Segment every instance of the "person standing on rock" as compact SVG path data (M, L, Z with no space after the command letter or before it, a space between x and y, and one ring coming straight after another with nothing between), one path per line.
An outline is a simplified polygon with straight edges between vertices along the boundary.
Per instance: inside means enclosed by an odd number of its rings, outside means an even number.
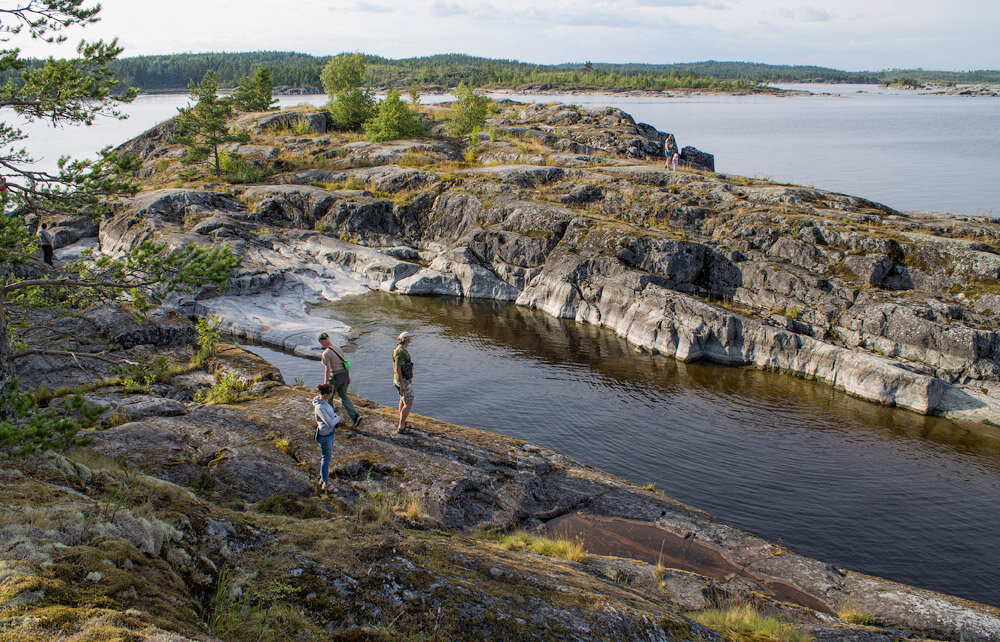
M679 154L676 152L674 152L671 158L672 170L676 172L678 168L679 158Z
M323 332L318 337L320 344L324 348L321 358L324 368L324 383L330 384L338 395L352 422L352 427L357 428L360 424L363 418L355 408L347 393L350 382L350 378L345 357L341 349L330 342L328 333Z
M47 227L47 223L42 222L39 231L40 243L44 262L53 267L53 238Z
M394 384L400 395L399 406L399 419L397 429L398 434L412 434L414 426L406 420L413 405L414 395L412 383L413 371L413 364L408 349L413 335L406 331L399 333L397 344L393 352L394 374Z
M329 482L328 473L331 461L337 425L340 420L330 401L334 392L333 386L327 383L322 383L317 386L318 395L313 398L314 416L317 422L317 429L315 439L319 443L321 451L320 480L320 490L326 492Z

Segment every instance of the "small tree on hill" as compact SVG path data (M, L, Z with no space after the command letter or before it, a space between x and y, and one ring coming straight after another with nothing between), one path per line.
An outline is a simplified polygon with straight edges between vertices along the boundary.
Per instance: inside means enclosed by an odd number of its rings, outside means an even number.
M364 123L364 130L368 139L376 142L423 135L425 129L422 123L407 104L403 102L398 91L390 88L386 97L378 106L376 115Z
M277 99L273 99L273 82L270 72L267 67L259 65L253 75L243 78L231 97L236 110L243 112L257 112L277 109Z
M482 128L485 124L491 102L488 97L478 93L463 83L461 83L454 93L456 100L451 111L449 129L453 135L464 135Z
M181 162L187 165L196 165L204 162L210 158L213 171L216 176L221 176L219 152L219 146L229 142L241 142L247 139L246 135L230 133L226 119L233 114L231 101L219 98L216 74L210 69L197 85L192 81L188 87L191 92L191 100L197 100L195 104L179 109L179 133L174 140L185 147L187 151Z
M375 115L376 106L370 89L363 86L367 64L363 55L357 54L342 54L331 59L324 68L321 74L321 81L325 91L330 98L329 110L334 128L345 131L361 131L364 123Z

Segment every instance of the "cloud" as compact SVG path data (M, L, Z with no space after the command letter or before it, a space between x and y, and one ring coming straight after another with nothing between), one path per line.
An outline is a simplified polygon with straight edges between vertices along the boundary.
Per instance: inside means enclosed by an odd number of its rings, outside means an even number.
M725 7L724 3L718 0L637 0L638 6L651 7L704 7L714 9L721 9Z
M396 10L393 8L361 1L360 1L355 4L354 10L363 13L389 13Z
M778 14L785 18L792 20L797 19L804 22L827 22L835 19L835 15L823 10L812 7L802 7L796 12L786 7L779 7L777 10Z
M586 13L576 13L560 16L550 16L551 22L557 26L576 27L623 28L653 28L658 20L651 20L649 16L638 14L631 14L624 12L616 12L598 10Z
M448 3L437 0L430 5L430 15L438 17L449 17L470 14L469 10L455 3Z
M799 10L799 16L803 21L812 22L824 22L832 20L836 17L829 12L811 7L805 7Z

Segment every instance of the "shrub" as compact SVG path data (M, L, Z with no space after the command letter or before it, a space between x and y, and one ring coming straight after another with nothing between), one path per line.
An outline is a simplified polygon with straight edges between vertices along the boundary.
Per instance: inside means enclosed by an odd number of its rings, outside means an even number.
M221 336L220 328L221 320L212 315L199 318L196 322L197 343L198 349L193 359L199 367L203 367L208 358L214 355L216 346Z
M219 160L221 176L230 183L235 184L249 184L258 183L267 176L268 173L266 169L259 167L245 159L241 154L222 151L219 156Z
M489 98L476 92L462 82L454 93L457 100L451 110L449 129L453 135L462 135L470 133L484 126L491 102Z
M59 450L68 446L82 444L86 441L77 438L78 431L94 427L103 408L88 405L80 394L76 394L69 402L39 413L38 402L34 395L21 393L17 386L17 380L13 380L3 393L6 398L0 402L12 409L10 415L0 423L0 450L19 457L40 450Z
M402 101L398 92L390 88L386 97L378 106L376 115L363 124L367 139L377 142L418 136L424 133L424 126L407 105Z
M328 107L334 129L345 131L361 131L364 123L372 118L376 111L375 102L369 89L356 88L351 90L339 93Z
M239 379L238 375L234 371L223 375L216 375L216 379L214 384L207 394L202 397L202 401L220 404L226 404L235 402L239 400L242 394L247 388L246 384Z
M288 639L288 632L306 629L305 614L300 608L295 608L291 599L301 589L277 580L255 586L248 577L236 576L226 568L219 575L215 593L210 596L208 623L209 631L217 638L229 640L273 640Z

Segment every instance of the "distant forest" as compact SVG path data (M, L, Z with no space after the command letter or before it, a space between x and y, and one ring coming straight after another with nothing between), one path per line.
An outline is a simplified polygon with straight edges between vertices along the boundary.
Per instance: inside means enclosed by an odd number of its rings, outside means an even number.
M368 56L368 81L375 87L450 89L462 82L474 87L509 88L546 85L553 88L636 89L665 90L683 88L726 90L751 89L768 83L800 82L880 84L904 78L922 83L1000 83L1000 70L987 70L960 72L896 69L873 72L849 72L825 67L713 61L666 64L567 63L555 65L530 64L513 60L491 59L458 54L441 55L393 60L377 56ZM275 85L321 90L320 73L329 58L290 52L248 52L235 53L177 54L123 58L111 64L123 87L133 86L148 92L182 90L192 81L198 82L208 70L215 70L220 88L233 88L260 64L268 67ZM2 80L17 80L16 72L7 72Z

